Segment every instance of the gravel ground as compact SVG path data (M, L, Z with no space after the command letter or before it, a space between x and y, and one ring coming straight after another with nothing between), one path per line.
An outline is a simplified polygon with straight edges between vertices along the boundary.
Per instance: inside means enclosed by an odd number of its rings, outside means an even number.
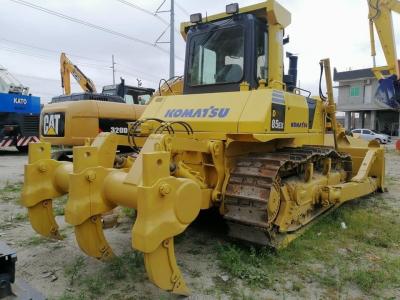
M24 164L26 164L28 159L27 154L19 153L13 146L8 148L2 148L0 151L0 189L9 183L19 182L23 181L23 176Z
M78 299L178 299L152 285L147 279L141 258L131 250L131 227L134 220L122 214L119 227L105 230L106 237L115 251L121 258L109 266L84 255L79 249L75 239L72 227L66 224L62 215L56 217L65 240L59 241L51 241L41 238L33 232L27 219L26 210L18 204L20 185L11 183L23 181L23 167L28 157L10 149L0 151L0 188L7 186L0 198L0 239L5 241L17 251L18 258L17 269L17 278L25 281L44 294L49 299L71 300ZM290 272L283 273L279 276L287 279L286 283L277 282L271 287L249 287L244 279L240 279L236 276L227 274L227 270L220 267L216 245L229 245L229 241L214 228L208 229L192 226L180 237L176 238L176 252L179 264L187 283L194 293L189 299L372 299L376 298L353 284L343 286L341 292L337 293L318 282L310 281L305 273L305 279ZM400 156L395 152L393 143L387 146L387 179L390 192L380 197L395 211L399 211L400 189ZM390 299L400 299L400 283L397 288L384 291L381 298ZM349 244L348 250L340 248L334 251L350 251L351 255L355 255L355 246ZM392 255L399 256L400 244L390 249ZM322 261L314 267L326 268ZM370 248L366 253L371 256L371 252ZM297 261L292 268L299 269L296 265ZM363 206L355 203L354 207ZM365 259L358 262L363 264ZM61 200L55 200L56 204Z

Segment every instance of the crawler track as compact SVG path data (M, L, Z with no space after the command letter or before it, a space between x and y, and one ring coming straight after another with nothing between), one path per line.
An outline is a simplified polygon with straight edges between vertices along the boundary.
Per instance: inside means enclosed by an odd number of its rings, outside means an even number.
M224 217L227 221L229 228L229 233L232 237L258 244L279 247L284 235L301 229L305 224L298 225L294 224L287 233L280 232L274 222L278 215L281 203L280 199L281 186L289 180L303 183L307 163L314 163L314 172L323 174L323 162L326 158L330 158L332 162L332 170L345 172L346 181L351 178L352 170L351 156L339 153L330 147L306 147L297 148L285 148L273 153L251 154L237 158L235 166L230 176L226 190L224 202L225 213ZM317 207L309 214L307 224L330 207Z

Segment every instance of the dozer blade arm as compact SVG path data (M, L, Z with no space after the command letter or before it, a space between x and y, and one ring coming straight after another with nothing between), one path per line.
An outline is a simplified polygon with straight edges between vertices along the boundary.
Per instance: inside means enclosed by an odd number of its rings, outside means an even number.
M95 162L99 160L100 153L96 147L74 147L74 173L70 177L70 196L65 210L66 221L75 227L76 238L81 249L89 255L101 259L106 259L112 255L112 250L105 239L98 221L98 217L118 205L137 209L137 218L132 230L132 247L144 253L146 269L151 281L160 288L179 294L185 295L189 293L175 259L173 237L183 232L192 221L198 216L202 203L202 194L199 185L191 179L174 177L170 175L170 165L171 153L164 150L164 135L152 135L147 140L141 152L129 171L119 170L97 166Z

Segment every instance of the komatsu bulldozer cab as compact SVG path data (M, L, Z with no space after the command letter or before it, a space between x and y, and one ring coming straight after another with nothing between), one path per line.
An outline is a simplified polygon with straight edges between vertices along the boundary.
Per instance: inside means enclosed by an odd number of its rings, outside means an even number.
M241 82L245 81L249 84L251 88L257 88L259 79L267 79L267 62L266 55L267 39L266 24L251 14L236 14L227 18L213 22L200 23L190 28L188 32L188 36L187 40L184 91L185 94L226 91L239 91Z
M275 1L269 1L240 9L237 4L231 4L226 7L226 13L204 18L199 14L191 15L191 23L182 23L181 32L186 41L186 54L184 84L184 94L192 94L239 91L244 82L249 89L257 89L261 83L269 86L273 83L282 90L284 83L282 55L284 41L283 30L290 22L290 14Z

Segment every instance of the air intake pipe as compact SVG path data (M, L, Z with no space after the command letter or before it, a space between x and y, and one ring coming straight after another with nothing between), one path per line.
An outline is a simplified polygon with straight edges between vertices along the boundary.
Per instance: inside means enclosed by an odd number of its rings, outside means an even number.
M297 82L297 76L298 68L297 70L298 60L298 56L293 54L289 52L286 52L286 56L289 60L289 68L287 77L287 81L286 79L285 82L287 85L287 90L291 92L293 91L296 86Z

